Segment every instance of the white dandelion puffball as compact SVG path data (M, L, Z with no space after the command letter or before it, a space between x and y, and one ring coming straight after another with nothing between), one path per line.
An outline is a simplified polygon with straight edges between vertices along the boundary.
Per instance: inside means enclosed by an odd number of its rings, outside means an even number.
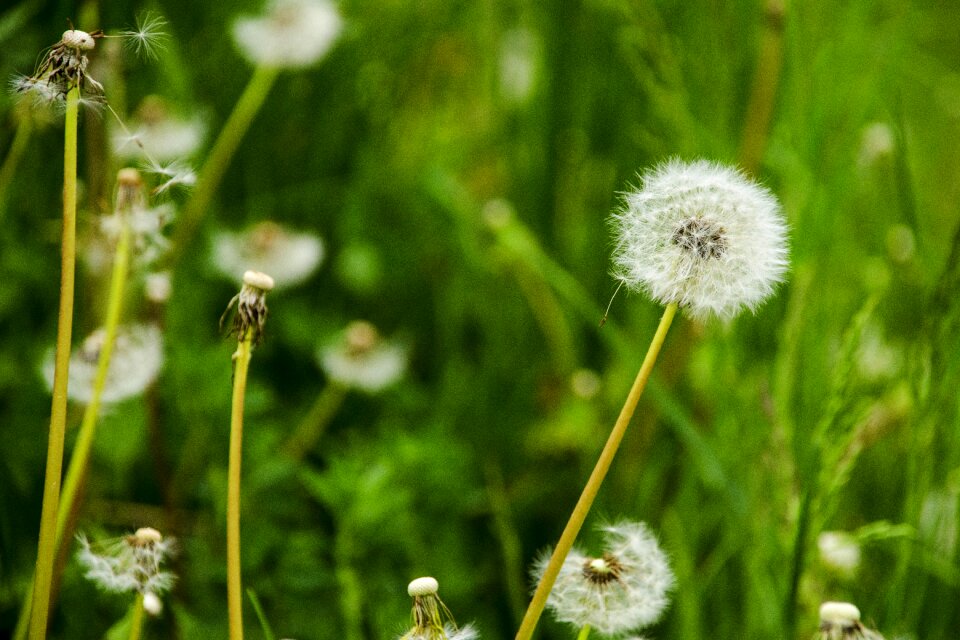
M301 283L311 276L321 263L324 256L324 247L319 237L304 233L296 233L272 221L264 221L240 233L223 232L215 236L213 250L213 264L222 274L231 280L235 280L248 270L254 270L271 274L277 288L291 287Z
M364 321L354 321L331 343L321 348L318 354L320 364L331 380L346 387L358 389L371 394L379 392L398 381L404 374L407 364L407 350L401 345L383 338L372 324Z
M206 128L201 119L195 117L191 119L182 119L171 114L163 98L155 95L146 97L137 109L136 118L132 123L128 131L118 132L113 137L114 150L119 157L129 159L151 158L158 162L167 162L181 160L195 154L204 138Z
M107 374L100 399L103 404L115 403L140 394L156 379L163 362L163 343L161 330L153 325L129 325L118 328ZM89 335L79 347L75 348L71 356L69 372L68 395L72 400L85 404L91 401L101 352L106 338L106 332L101 328ZM52 390L54 371L54 353L52 349L48 354L42 368L48 387Z
M276 0L269 5L266 15L255 17L248 16L237 19L233 26L233 36L238 47L245 57L256 65L278 68L296 68L309 66L320 60L332 46L342 30L343 24L342 19L335 5L325 0Z
M578 628L589 625L599 633L609 635L625 633L652 624L658 620L669 602L668 594L674 584L674 577L665 554L659 546L654 536L643 523L622 522L603 527L605 535L604 553L599 557L589 557L575 547L564 561L547 603L557 620L571 624ZM549 561L549 555L543 555L534 567L534 574L539 583Z
M171 538L165 538L157 530L150 528L140 528L135 533L119 538L91 543L84 535L77 536L81 548L76 557L86 570L85 577L96 583L102 589L112 592L138 592L144 594L145 608L148 600L153 615L159 614L162 607L158 595L167 591L172 587L175 577L173 573L162 569L162 565L172 556L176 542Z
M690 163L672 160L641 175L642 187L625 195L623 208L612 216L611 223L616 235L613 274L629 288L642 290L662 304L677 303L698 320L713 316L730 319L744 307L753 310L770 295L788 267L787 230L779 204L773 194L736 170L703 160Z
M830 531L825 531L818 536L817 545L822 563L833 571L845 575L853 575L859 567L861 559L861 551L860 546L852 535L844 532Z

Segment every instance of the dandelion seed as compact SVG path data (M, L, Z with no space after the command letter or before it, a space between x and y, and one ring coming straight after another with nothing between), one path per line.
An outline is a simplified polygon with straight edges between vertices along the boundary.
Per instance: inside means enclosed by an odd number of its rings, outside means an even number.
M153 615L157 615L163 610L159 595L169 590L175 581L174 574L161 568L174 551L175 541L171 538L164 538L155 528L141 528L132 534L121 538L92 544L83 535L77 536L81 547L77 558L86 570L85 576L106 591L118 593L132 592L144 594L144 609Z
M407 350L400 345L383 339L373 325L364 321L354 321L331 343L321 349L318 355L320 363L330 379L346 387L358 389L374 395L398 381L405 371L407 363Z
M183 162L177 161L173 161L165 164L155 163L151 163L145 170L158 176L166 180L152 190L154 194L160 194L176 186L192 187L196 182L196 174L190 166Z
M267 274L255 271L246 271L243 276L243 284L240 292L232 298L220 321L221 327L226 316L236 307L230 333L236 335L241 342L251 331L253 344L259 344L262 339L263 331L268 312L265 300L265 294L274 288L274 280Z
M657 622L668 603L668 593L674 584L674 577L665 554L661 549L653 535L643 523L622 522L601 528L605 533L604 553L599 557L589 557L575 547L566 557L547 603L557 620L571 624L579 629L587 625L599 632L608 635L625 633ZM538 583L549 561L549 553L539 559L534 568L534 575Z
M128 325L118 329L114 348L101 396L101 403L112 404L139 395L155 380L161 368L163 360L162 334L157 327L149 325ZM71 356L69 374L68 395L72 400L85 404L91 401L100 353L106 336L105 331L101 328L89 335ZM54 354L52 349L45 359L42 369L48 388L52 389L54 369Z
M315 235L293 232L274 222L267 221L260 223L241 233L222 232L215 237L213 248L213 265L224 275L233 279L247 268L272 274L277 288L290 287L301 283L311 276L321 263L324 256L323 242Z
M438 589L438 582L433 577L422 577L412 581L408 586L408 593L414 600L411 616L413 621L413 627L398 640L475 640L480 636L470 624L458 628L449 610L437 595Z
M854 605L849 603L835 602L824 602L820 608L820 623L818 640L883 640L883 636L878 633L867 628L860 622L860 610Z
M164 30L168 22L159 14L148 12L138 17L135 29L123 31L119 35L129 47L133 49L137 54L149 59L156 59L159 53L165 46L169 36Z
M267 15L259 17L244 17L235 21L233 28L234 40L244 56L254 64L277 68L297 68L311 65L320 60L332 46L342 30L342 19L334 4L325 0L276 0L269 5Z
M612 217L611 224L617 237L614 255L614 275L631 289L641 289L662 304L677 303L697 319L714 315L728 319L745 307L753 310L772 293L787 269L786 228L778 202L771 193L735 170L705 161L689 163L672 160L641 176L642 187L624 195L624 208Z

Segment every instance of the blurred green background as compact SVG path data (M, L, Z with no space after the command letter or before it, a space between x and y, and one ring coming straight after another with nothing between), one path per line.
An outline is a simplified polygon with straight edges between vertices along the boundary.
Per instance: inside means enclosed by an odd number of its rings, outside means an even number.
M661 639L810 638L822 600L850 600L889 638L954 639L960 626L960 441L957 388L960 383L960 14L952 1L736 2L625 1L339 2L346 30L320 65L281 75L233 159L197 238L174 273L172 299L160 310L132 290L125 317L164 322L166 362L159 382L142 397L111 407L102 419L78 528L96 538L150 525L179 538L178 585L161 619L148 622L146 638L226 637L224 513L232 344L218 332L217 318L238 288L211 267L209 238L266 219L323 237L326 261L304 285L270 294L267 338L254 354L247 403L242 520L244 576L280 637L382 639L402 633L409 616L408 580L432 574L458 622L474 621L485 638L512 638L526 603L532 557L555 542L632 381L661 310L641 295L619 296L605 328L596 327L610 296L608 215L640 170L674 155L744 165L781 198L791 229L792 273L771 302L729 324L680 321L672 330L654 377L587 525L625 517L650 522L671 558L679 580L670 609L648 635ZM0 633L12 629L35 558L50 407L39 364L56 335L63 124L29 115L33 131L0 201ZM148 94L162 94L178 115L205 119L208 148L253 72L231 42L231 21L262 10L261 2L116 1L107 3L33 2L6 4L0 16L0 78L30 73L40 51L56 41L71 18L82 28L125 29L147 8L166 17L170 38L156 62L125 57L98 76L113 107L125 117ZM350 391L316 449L296 464L277 451L327 384L315 351L354 319L365 319L411 346L408 375L377 396ZM126 598L100 594L71 559L53 615L51 638L100 638L126 612ZM81 245L109 206L109 114L87 112L81 119ZM103 322L105 282L79 263L74 343ZM852 575L831 570L816 546L821 530L847 531L861 544L861 565ZM0 158L6 159L25 118L13 93L0 94ZM574 632L544 617L540 638L573 638ZM262 637L250 607L245 612L249 638ZM585 530L582 544L597 552L597 536ZM83 408L72 404L69 423L76 427ZM191 193L177 190L169 199L182 205Z

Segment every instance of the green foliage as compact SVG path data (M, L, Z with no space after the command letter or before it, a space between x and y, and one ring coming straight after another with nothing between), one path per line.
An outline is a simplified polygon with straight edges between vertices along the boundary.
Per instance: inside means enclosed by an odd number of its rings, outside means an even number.
M243 581L262 602L262 616L247 605L247 636L260 639L257 617L283 638L393 639L409 619L408 581L431 574L458 622L475 622L484 638L512 637L530 589L526 570L537 551L554 543L630 386L661 309L639 296L618 296L605 327L596 328L611 293L607 215L638 170L673 155L737 162L761 39L769 34L760 2L348 2L340 3L347 30L320 65L281 74L228 169L197 239L175 268L171 301L162 308L144 301L137 284L127 304L126 319L161 322L166 335L163 376L142 397L108 409L102 418L77 529L118 535L150 525L180 540L177 586L160 619L147 619L143 637L226 638L225 506L232 342L217 332L217 319L238 286L212 268L209 247L213 234L269 219L323 238L328 256L304 285L270 293L265 342L254 351L246 406L242 503ZM791 274L772 302L726 325L678 320L589 522L623 517L648 521L669 553L679 580L673 605L651 635L660 638L810 638L821 600L850 600L887 636L947 640L960 628L960 400L960 268L957 34L960 15L937 3L859 0L843 3L789 3L782 40L784 60L759 177L781 198L791 229ZM61 151L57 120L19 109L12 95L0 95L0 164L27 117L33 129L9 185L0 185L0 425L0 635L13 628L35 557L50 399L38 367L56 332ZM259 2L215 3L159 0L149 6L166 16L171 37L158 60L92 70L124 119L147 94L161 93L180 116L203 115L210 132L198 165L253 71L232 45L228 26L237 14L260 11ZM377 396L351 391L316 445L301 462L286 457L281 448L327 383L315 353L350 321L361 317L412 348L407 377ZM125 601L97 592L71 558L52 615L51 638L99 638L122 627ZM0 14L0 77L29 72L38 51L58 38L69 15L63 6L27 1ZM88 246L110 198L112 116L87 112L81 123L81 244ZM103 322L107 282L81 262L74 333L79 338ZM817 537L824 530L849 532L861 545L862 562L853 576L836 574L818 554ZM132 25L139 3L104 2L93 28ZM569 381L580 368L596 372L598 392L576 392ZM540 638L570 638L571 631L544 619ZM83 407L72 405L67 425L78 425ZM189 191L168 196L181 207Z

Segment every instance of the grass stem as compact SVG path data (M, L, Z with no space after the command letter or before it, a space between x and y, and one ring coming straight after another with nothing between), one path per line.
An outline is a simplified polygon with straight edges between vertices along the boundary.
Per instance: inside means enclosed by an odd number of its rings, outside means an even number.
M246 330L239 340L237 349L234 355L234 371L228 471L227 522L227 572L229 635L230 640L243 640L242 614L242 592L240 554L240 490L244 402L247 378L252 348L252 331Z
M618 418L561 536L528 607L515 640L529 640L546 605L547 599L563 563L580 531L617 451L644 389L678 308L676 303L671 303L666 308L636 378Z
M30 640L43 640L46 635L56 540L56 529L59 504L67 406L67 391L71 350L76 246L77 160L77 142L79 87L72 87L66 95L64 154L63 220L61 255L61 281L54 377L43 500L31 613Z

